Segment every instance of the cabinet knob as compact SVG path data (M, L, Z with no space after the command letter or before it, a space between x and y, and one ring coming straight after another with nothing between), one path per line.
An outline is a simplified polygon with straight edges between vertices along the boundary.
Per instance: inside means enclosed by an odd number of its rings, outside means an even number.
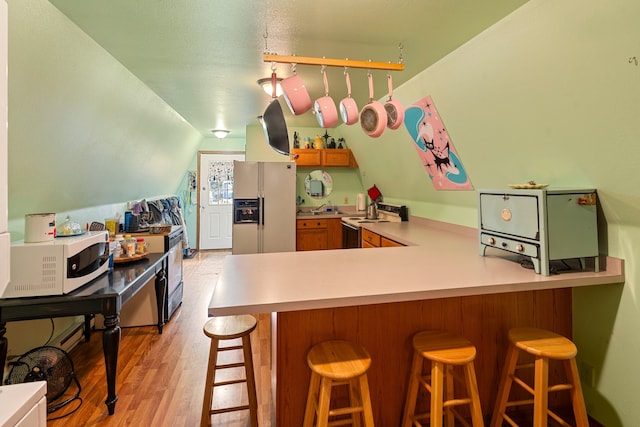
M496 241L495 238L491 237L488 239L488 243L492 245L495 245Z
M517 244L516 246L516 250L519 252L523 252L524 250L524 246L521 244Z

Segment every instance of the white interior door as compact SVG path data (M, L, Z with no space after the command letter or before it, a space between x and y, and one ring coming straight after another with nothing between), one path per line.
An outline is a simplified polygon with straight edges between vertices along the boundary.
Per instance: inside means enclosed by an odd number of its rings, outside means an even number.
M199 175L198 179L199 187L199 250L222 249L230 249L232 245L233 172L233 160L244 160L244 154L199 153Z

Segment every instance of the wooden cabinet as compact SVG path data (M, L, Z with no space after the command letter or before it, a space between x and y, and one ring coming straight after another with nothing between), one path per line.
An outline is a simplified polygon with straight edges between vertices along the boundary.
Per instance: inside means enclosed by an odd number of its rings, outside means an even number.
M362 248L381 247L381 237L379 234L375 233L363 228L361 231Z
M385 237L373 232L366 229L361 229L361 244L363 248L388 247L406 246L405 245Z
M404 244L400 243L382 236L381 239L381 247L392 247L405 246Z
M297 236L296 243L296 251L316 250L339 249L342 247L342 231L340 218L310 218L306 219L298 219L296 225Z
M297 156L295 159L297 166L302 167L350 167L357 168L358 165L350 149L292 149L291 152L292 156Z
M322 162L322 150L318 149L292 149L290 153L294 156L298 155L295 160L297 166L308 167L320 166Z
M327 219L305 219L303 220L297 220L297 229L296 249L297 251L318 250L328 249L328 234Z

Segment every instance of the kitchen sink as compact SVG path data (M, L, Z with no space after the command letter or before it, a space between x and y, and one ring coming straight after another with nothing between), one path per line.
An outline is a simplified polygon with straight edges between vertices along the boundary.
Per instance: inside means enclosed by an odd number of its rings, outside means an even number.
M339 215L343 215L344 213L345 212L337 211L320 211L316 212L308 211L306 212L300 212L299 211L298 216L318 216Z

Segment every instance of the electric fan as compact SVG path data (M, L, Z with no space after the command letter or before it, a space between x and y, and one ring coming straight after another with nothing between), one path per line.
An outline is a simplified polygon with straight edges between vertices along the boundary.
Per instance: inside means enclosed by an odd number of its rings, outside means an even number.
M16 361L8 363L11 367L8 377L5 382L7 384L14 384L39 381L47 381L47 391L46 395L48 408L46 412L50 413L56 411L79 397L81 389L79 382L74 372L74 368L71 358L64 350L51 346L42 346L31 350L24 354ZM53 404L53 402L61 397L69 387L72 381L76 381L77 391L76 395L60 403Z

